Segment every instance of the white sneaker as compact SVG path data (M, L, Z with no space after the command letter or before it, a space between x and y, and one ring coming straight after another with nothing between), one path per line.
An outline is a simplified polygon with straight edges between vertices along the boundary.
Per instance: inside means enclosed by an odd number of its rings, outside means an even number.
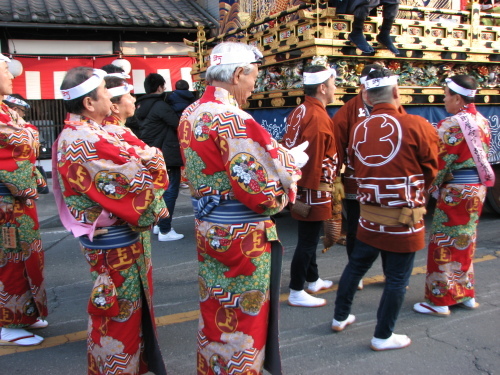
M332 328L333 331L340 332L344 330L347 326L355 322L355 316L351 314L350 313L346 320L342 321L338 321L334 319L333 319L331 328Z
M0 335L0 345L30 346L39 344L44 341L43 337L38 336L31 333L23 329L15 328L1 328Z
M319 298L312 296L305 291L304 290L298 291L290 289L290 294L288 298L288 303L290 306L303 307L320 307L326 305L326 299Z
M307 288L306 287L307 292L312 293L316 293L322 290L331 288L333 286L333 282L328 280L323 280L319 278L314 282L309 282Z
M153 230L153 234L157 235L158 233L159 235L160 229L158 225L154 225Z
M380 351L398 349L405 348L411 344L411 339L406 335L393 334L389 338L385 339L380 339L373 337L371 341L371 345L370 348L375 351Z
M158 235L158 240L163 242L164 241L172 241L179 240L185 237L183 236L185 235L176 233L174 229L172 228L168 233L164 234L160 232Z

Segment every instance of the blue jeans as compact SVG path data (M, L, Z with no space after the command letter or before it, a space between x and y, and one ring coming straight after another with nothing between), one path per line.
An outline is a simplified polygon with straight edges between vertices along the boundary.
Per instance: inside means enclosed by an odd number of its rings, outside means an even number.
M349 259L349 262L344 270L340 280L335 303L334 319L338 321L343 321L347 319L350 312L354 296L359 282L370 268L380 253L383 271L386 278L384 290L379 305L377 313L377 324L375 330L374 337L382 339L386 339L391 336L405 296L406 290L413 267L415 253L400 253L387 251L376 248L356 239L355 247Z
M158 224L161 233L166 234L171 230L172 225L172 219L174 212L176 201L178 197L181 177L181 167L174 166L176 167L167 167L168 176L169 180L169 185L168 189L164 192L163 197L167 208L170 214L168 218L160 219Z
M298 220L298 240L291 264L290 281L289 288L295 290L303 290L305 281L309 282L313 282L317 281L319 277L317 264L316 261L316 255L317 247L319 242L321 229L323 228L323 221L302 221Z

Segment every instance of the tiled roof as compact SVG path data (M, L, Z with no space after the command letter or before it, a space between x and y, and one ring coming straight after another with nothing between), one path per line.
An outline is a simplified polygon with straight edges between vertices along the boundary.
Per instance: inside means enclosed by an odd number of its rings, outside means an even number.
M193 0L8 0L0 1L0 22L11 22L53 24L71 24L113 26L129 26L155 28L194 28L198 26L215 27L214 22L209 18L208 13L203 11Z

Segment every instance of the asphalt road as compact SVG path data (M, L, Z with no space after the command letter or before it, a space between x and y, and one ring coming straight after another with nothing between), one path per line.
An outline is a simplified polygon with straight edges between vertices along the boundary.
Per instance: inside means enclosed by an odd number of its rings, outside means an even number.
M376 311L383 287L383 279L380 263L376 263L365 278L365 289L357 293L352 310L358 321L341 333L334 333L330 330L336 286L347 261L345 247L337 245L323 255L318 247L318 261L321 278L334 280L334 287L321 295L329 301L325 307L309 309L288 306L286 302L289 278L289 268L296 241L296 224L286 212L277 218L278 232L285 248L285 256L282 277L282 297L280 327L280 336L284 373L291 375L314 374L326 375L414 374L464 375L469 374L500 374L500 279L499 275L500 239L499 216L486 213L480 220L475 265L477 285L477 299L482 305L475 311L454 308L450 317L444 318L420 315L412 311L412 305L423 300L426 254L425 250L417 253L414 271L395 332L409 334L413 345L403 350L375 352L368 348L375 327ZM63 229L54 214L55 208L49 194L40 200L40 216L43 224L42 237L46 254L46 283L49 300L49 327L36 333L46 338L42 345L28 348L12 347L0 347L0 374L78 375L86 373L86 334L87 320L86 307L91 286L88 268L76 240ZM196 336L198 311L197 294L198 290L193 218L187 191L182 189L174 217L174 226L177 232L185 234L185 238L178 241L161 243L153 238L153 257L155 288L155 307L161 349L170 375L187 375L196 373Z

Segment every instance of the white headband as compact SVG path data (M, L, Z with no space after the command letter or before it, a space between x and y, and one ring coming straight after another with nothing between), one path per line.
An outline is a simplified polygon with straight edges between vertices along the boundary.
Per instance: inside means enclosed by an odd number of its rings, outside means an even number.
M111 88L108 89L108 92L113 96L111 97L116 97L124 95L131 92L134 88L133 85L126 83L123 85Z
M360 84L363 84L364 85L367 79L367 75L366 75L360 78ZM377 70L373 68L372 67L368 73L369 74L371 72Z
M105 76L119 77L117 78L128 79L132 78L130 76L130 75L120 72L117 72L113 73L109 73Z
M8 101L8 102L19 106L26 107L28 110L30 107L30 105L24 101L18 98L8 95L4 97L4 101Z
M304 85L314 85L323 83L331 77L337 78L336 77L336 72L335 70L330 68L330 69L312 73L305 72L303 73Z
M11 62L11 61L12 60L7 57L1 54L0 55L0 61L3 61L8 63Z
M93 69L93 75L82 83L70 89L60 90L63 98L63 100L72 100L80 97L90 92L98 87L101 83L104 78L107 74L104 70L98 69Z
M367 79L366 79L365 83L364 83L367 90L370 89L381 87L396 85L398 84L398 80L399 76L395 75L387 77L386 77Z
M457 93L464 96L474 98L477 90L467 89L461 86L456 83L450 78L446 78L445 81L448 87L448 88Z
M210 56L210 60L211 66L218 65L232 64L249 63L254 63L258 62L263 56L261 52L255 47L251 48L253 49L243 51L238 53L230 52L212 53Z

